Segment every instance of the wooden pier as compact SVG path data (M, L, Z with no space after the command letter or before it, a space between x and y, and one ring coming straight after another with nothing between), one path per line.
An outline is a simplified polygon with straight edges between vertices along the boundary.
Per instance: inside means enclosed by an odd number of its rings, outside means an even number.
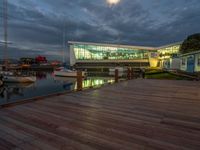
M192 81L178 81L156 80L146 80L138 79L122 82L117 84L105 86L99 89L89 90L48 98L42 100L14 106L0 109L0 150L33 150L37 149L44 150L93 150L97 149L106 150L155 150L159 149L170 150L200 150L200 82Z

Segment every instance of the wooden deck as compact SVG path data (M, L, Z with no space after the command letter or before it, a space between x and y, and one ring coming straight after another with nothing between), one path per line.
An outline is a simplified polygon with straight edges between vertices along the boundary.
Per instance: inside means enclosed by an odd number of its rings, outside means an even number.
M177 150L200 149L200 82L192 81L174 81L146 80L139 79L126 82L122 82L118 84L106 86L99 89L79 92L45 99L40 101L33 102L2 109L0 111L0 150L14 149L17 150L31 150L35 149L50 150L93 150L97 149L106 150L152 150L156 149Z

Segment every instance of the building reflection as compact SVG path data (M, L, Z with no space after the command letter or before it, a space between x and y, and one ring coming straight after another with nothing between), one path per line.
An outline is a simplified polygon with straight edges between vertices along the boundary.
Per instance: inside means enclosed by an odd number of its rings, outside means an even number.
M46 72L42 72L40 71L41 72L36 72L36 76L38 80L46 79L47 77L47 73Z
M111 78L99 77L88 77L88 78L83 80L82 83L82 85L83 89L88 88L101 86L107 83L113 83L114 81L115 80ZM77 89L77 80L76 78L62 77L54 77L55 82L59 82L58 81L63 83L63 88L66 90L70 90L68 89L75 90Z
M83 88L85 88L98 87L103 85L107 83L113 83L114 81L114 79L110 78L105 79L107 78L89 78L85 80L83 80L82 86L83 84Z

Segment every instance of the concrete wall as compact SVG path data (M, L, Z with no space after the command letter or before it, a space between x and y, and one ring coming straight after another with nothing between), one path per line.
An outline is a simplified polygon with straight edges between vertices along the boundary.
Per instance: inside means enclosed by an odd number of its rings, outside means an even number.
M74 66L76 64L76 60L75 55L73 48L73 45L70 45L70 66Z
M169 69L180 69L181 63L181 59L179 58L169 58L171 59L162 60L160 63L162 64L160 65L162 68Z
M170 60L170 69L180 69L180 58L173 58L171 59Z

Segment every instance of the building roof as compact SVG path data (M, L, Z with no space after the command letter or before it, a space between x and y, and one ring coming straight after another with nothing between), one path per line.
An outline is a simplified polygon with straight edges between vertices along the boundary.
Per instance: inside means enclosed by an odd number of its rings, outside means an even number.
M183 54L180 56L182 57L190 55L199 54L200 54L200 50L196 51L194 51L189 53Z
M91 45L100 46L98 45L103 46L118 47L128 48L132 48L144 50L157 50L157 48L155 47L139 46L133 46L135 45L130 46L132 45L127 45L115 44L111 44L99 43L85 42L70 41L67 43L72 44L78 44L87 45Z
M171 44L165 45L158 47L157 48L157 49L161 49L166 48L171 46L180 45L182 44L182 41L178 42L172 43Z

